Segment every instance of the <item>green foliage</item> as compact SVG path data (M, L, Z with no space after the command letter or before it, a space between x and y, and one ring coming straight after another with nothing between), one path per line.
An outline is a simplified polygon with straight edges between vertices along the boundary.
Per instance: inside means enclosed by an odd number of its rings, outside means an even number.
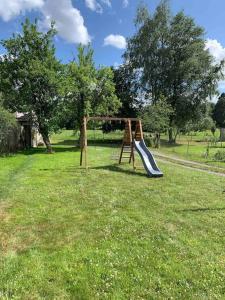
M137 116L138 108L139 103L137 97L137 92L133 87L133 79L130 75L129 71L126 64L124 64L115 69L114 67L113 71L114 73L115 91L117 96L120 100L121 102L121 106L118 112L118 116L127 117L135 117Z
M218 150L214 155L214 159L217 161L225 161L225 151L223 150Z
M216 127L215 122L211 127L210 129L213 136L214 136L216 131Z
M45 143L49 151L51 151L51 146L49 140L49 133L55 129L56 125L57 115L60 102L61 68L60 64L55 57L55 49L53 45L53 39L56 32L53 24L48 32L44 33L38 31L38 27L37 22L32 24L27 20L22 24L23 32L15 35L11 38L1 42L2 46L7 50L7 54L0 59L0 72L1 76L0 85L0 89L4 95L5 105L13 111L26 112L34 113L37 125Z
M161 1L154 14L151 16L145 8L139 8L138 15L136 19L137 31L133 37L128 41L128 47L125 56L126 61L130 68L130 72L136 75L136 83L146 100L154 103L158 102L161 96L165 98L167 103L172 107L174 113L170 115L170 127L179 128L183 128L187 122L198 120L201 115L208 97L216 92L218 80L222 77L222 69L223 63L216 65L213 63L213 59L205 48L204 29L196 25L193 19L180 12L173 16L172 15L167 1ZM174 138L170 135L171 142Z
M99 115L109 116L115 113L120 106L120 102L115 93L115 85L113 81L113 71L108 67L102 67L96 70L93 59L93 51L90 47L78 46L78 62L74 61L66 66L66 77L67 83L66 87L67 103L67 108L72 111L74 123L76 128L80 128L84 116Z
M215 121L219 127L224 128L225 126L225 93L222 93L217 102L214 109L213 113L213 117Z
M144 140L147 147L153 147L154 145L154 140L152 139L154 139L152 135L149 133L144 133Z
M212 134L215 133L216 129L215 123L211 117L212 116L206 115L202 115L202 116L203 117L198 120L192 121L187 122L185 127L181 129L184 129L184 132L189 133L187 132L194 131L204 131L211 130Z
M13 135L13 133L17 128L17 123L15 117L10 113L0 106L0 153L6 153L10 151L9 139L10 135Z
M150 105L144 107L140 114L142 118L143 122L143 127L144 131L152 132L156 132L160 133L161 132L165 132L169 127L170 117L173 112L171 106L168 104L166 102L163 98L155 103L153 103Z
M215 133L216 128L215 124L213 120L210 116L205 116L204 118L200 120L199 125L198 131L199 129L199 131L210 130Z

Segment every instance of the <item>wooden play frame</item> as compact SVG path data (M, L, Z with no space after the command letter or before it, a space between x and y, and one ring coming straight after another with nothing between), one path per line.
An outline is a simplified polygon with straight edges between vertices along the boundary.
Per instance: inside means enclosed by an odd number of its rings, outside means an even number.
M91 117L84 117L83 120L81 132L80 143L80 150L81 148L80 157L80 166L84 166L87 170L88 166L87 157L87 139L88 141L87 134L87 129L88 121L92 120L95 121L114 121L125 122L125 128L124 135L122 143L121 150L118 163L121 164L122 160L125 158L129 158L129 163L133 162L133 167L135 170L135 165L134 146L133 139L139 141L143 138L142 123L140 119L136 118L129 118L107 117L102 117L95 116ZM132 127L132 122L136 122L135 131L135 132L133 136ZM125 154L126 156L123 155Z

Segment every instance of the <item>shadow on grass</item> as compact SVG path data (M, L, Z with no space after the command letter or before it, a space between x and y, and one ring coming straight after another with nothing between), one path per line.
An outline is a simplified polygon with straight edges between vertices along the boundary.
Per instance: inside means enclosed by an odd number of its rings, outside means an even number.
M182 146L182 144L174 143L170 143L166 140L165 139L161 139L160 141L161 145L162 146L166 148L174 148Z
M104 165L106 166L91 167L88 169L95 170L107 170L109 171L123 173L129 175L135 176L148 177L145 173L137 172L138 171L124 169L117 165Z
M179 210L176 211L179 212L196 212L194 213L203 212L218 211L218 212L220 211L224 211L225 209L225 207L220 207L222 208L194 208Z
M26 150L17 152L20 154L27 155L43 154L47 155L50 155L46 152L46 148L42 147L44 148L33 148ZM55 147L53 144L53 156L55 151L55 153L70 152L76 152L80 151L79 147Z
M117 146L122 144L122 140L120 139L110 139L100 140L88 139L88 146L95 146L110 147ZM54 146L52 147L56 146L65 145L77 147L79 144L80 143L76 140L63 140L65 141L61 141L56 143L51 144Z

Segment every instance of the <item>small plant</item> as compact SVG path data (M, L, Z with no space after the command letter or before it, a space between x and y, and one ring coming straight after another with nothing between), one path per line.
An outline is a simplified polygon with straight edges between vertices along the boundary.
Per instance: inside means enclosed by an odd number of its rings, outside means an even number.
M225 151L221 150L218 150L214 155L214 160L219 161L224 161L225 163Z
M154 145L154 143L153 138L151 134L144 134L144 139L147 146L148 147L153 147Z

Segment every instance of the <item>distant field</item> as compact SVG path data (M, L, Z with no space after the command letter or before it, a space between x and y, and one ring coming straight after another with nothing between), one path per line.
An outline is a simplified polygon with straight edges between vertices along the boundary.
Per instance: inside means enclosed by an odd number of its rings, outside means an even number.
M225 187L224 178L161 163L159 164L164 174L164 178L150 179L146 177L144 170L133 171L129 165L125 164L119 166L109 159L115 149L109 144L94 144L88 149L90 167L87 171L79 167L79 150L74 145L74 137L71 131L66 131L53 137L55 154L51 155L45 154L43 149L36 149L19 153L10 157L0 158L0 281L0 299L160 299L225 299L225 259L224 252L225 238L224 234L225 222Z
M222 142L217 142L215 146L209 143L209 156L205 157L208 142L206 141L212 139L212 134L209 132L206 133L202 132L197 132L192 135L188 136L186 135L182 135L178 136L176 144L172 145L168 144L167 140L168 140L167 136L163 135L162 136L161 146L160 151L167 154L179 156L181 158L209 164L209 165L221 167L225 168L225 162L219 162L214 160L214 154L219 150L225 151L225 142L221 143ZM219 139L219 132L217 129L215 136Z

